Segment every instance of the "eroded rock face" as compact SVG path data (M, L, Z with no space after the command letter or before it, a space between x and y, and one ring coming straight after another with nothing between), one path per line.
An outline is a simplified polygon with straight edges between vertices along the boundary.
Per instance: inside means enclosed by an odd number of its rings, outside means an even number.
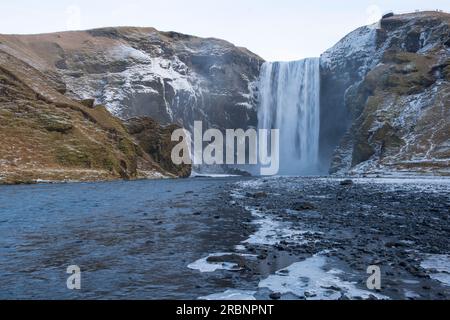
M163 124L177 123L189 129L195 120L202 120L208 126L223 128L245 128L256 125L256 84L262 59L245 49L237 47L223 40L199 38L172 32L160 32L151 28L105 28L81 32L70 32L31 36L4 36L1 40L10 52L24 59L32 60L36 67L50 74L56 75L65 86L67 96L78 99L95 99L95 103L105 105L111 113L123 119L148 115Z
M131 169L127 166L124 177L151 177L153 172L159 172L163 175L190 176L191 166L176 167L171 163L170 155L173 145L170 141L171 132L181 126L190 130L195 120L203 121L203 128L213 127L221 129L257 127L256 86L262 59L247 50L218 39L204 39L172 32L160 32L152 28L141 28L123 27L38 35L0 35L0 52L16 58L18 63L28 66L40 74L40 82L60 98L70 100L92 114L98 105L104 105L111 114L124 120L132 119L125 123L142 149L143 157L137 156ZM48 132L71 133L73 119L57 121L45 112L40 117ZM75 167L88 167L92 164L74 163ZM40 96L42 88L36 88L35 93ZM73 164L62 164L63 168ZM121 146L128 152L128 146Z
M376 51L376 37L377 31L376 26L362 27L349 34L321 56L321 122L320 145L320 158L323 166L330 168L330 160L338 144L351 125L352 117L346 105L346 99L347 93L354 89L364 77L369 70L377 64L372 59Z
M187 164L177 165L174 164L171 158L171 153L174 146L179 143L171 141L171 136L174 131L181 128L179 125L171 125L163 126L149 117L141 117L139 118L133 118L126 121L125 125L129 132L136 140L146 153L148 153L164 170L177 176L185 178L191 175L192 166Z
M59 92L52 81L32 66L0 49L0 184L34 183L41 181L92 181L103 180L170 177L175 176L161 168L139 145L134 142L134 138L129 134L119 119L111 115L104 107L72 100Z
M450 160L450 84L448 73L450 62L450 37L450 14L434 12L425 12L390 17L382 20L380 25L356 31L324 55L322 65L324 79L324 96L323 109L325 121L328 114L333 114L333 108L336 108L337 120L345 124L336 126L341 141L332 159L331 173L381 173L393 171L404 171L448 175ZM347 49L352 46L362 48L355 51ZM335 89L330 85L337 82ZM330 149L335 141L330 142ZM347 124L348 131L343 130Z

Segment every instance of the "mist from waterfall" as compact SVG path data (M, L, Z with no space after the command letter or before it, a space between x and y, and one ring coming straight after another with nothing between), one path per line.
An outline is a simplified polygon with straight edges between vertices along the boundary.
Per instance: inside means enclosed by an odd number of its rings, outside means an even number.
M319 164L320 103L320 65L319 58L309 58L304 60L289 62L266 62L262 67L260 77L259 91L258 128L263 129L280 129L280 175L315 175L320 173Z

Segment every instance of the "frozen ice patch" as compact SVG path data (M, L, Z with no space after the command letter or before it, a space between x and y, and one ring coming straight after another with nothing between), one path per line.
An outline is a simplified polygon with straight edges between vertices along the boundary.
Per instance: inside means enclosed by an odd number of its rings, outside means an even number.
M440 282L447 286L450 286L450 255L428 255L427 259L421 263L421 267L427 270L431 278Z
M214 272L218 270L239 271L245 268L238 262L225 260L236 260L236 258L242 262L244 262L246 258L254 258L257 256L248 254L228 253L215 253L203 258L198 260L188 265L188 269L197 270L203 273L207 273Z
M193 172L192 171L191 178L199 177L197 178L224 178L239 177L238 175L224 174L204 174Z
M416 299L420 299L422 297L416 293L415 292L410 290L404 289L404 294L407 299L412 299L412 300Z
M406 177L398 176L396 177L372 178L356 178L352 180L357 184L364 184L385 185L386 190L390 190L394 191L398 190L402 190L414 192L429 193L435 193L450 192L450 179L446 177Z
M206 296L197 298L200 300L211 300L215 301L222 300L236 300L240 301L251 300L255 300L257 299L253 296L256 294L256 291L252 291L236 290L232 289L226 291L222 293L213 294Z
M293 229L291 223L276 220L269 215L271 214L264 213L257 209L250 207L246 207L246 210L251 212L252 216L257 218L252 224L258 225L258 230L242 243L258 245L275 245L281 242L281 241L294 242L298 244L307 243L304 239L304 235L310 232L306 231Z
M256 179L258 180L241 181L236 183L237 186L243 189L257 189L263 185L264 183L264 181L260 179Z
M274 292L278 292L282 294L291 293L299 297L303 297L314 300L335 300L345 296L352 299L360 298L367 299L371 296L381 299L389 299L389 297L370 291L359 289L355 286L356 283L341 280L338 275L344 273L338 269L325 270L326 258L320 255L316 255L301 262L295 263L287 268L279 271L274 275L272 275L259 283L259 288L267 288Z

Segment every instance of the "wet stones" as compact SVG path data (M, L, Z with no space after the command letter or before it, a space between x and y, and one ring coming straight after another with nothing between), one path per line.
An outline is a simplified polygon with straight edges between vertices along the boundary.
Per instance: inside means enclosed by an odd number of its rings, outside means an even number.
M274 292L269 295L270 299L275 300L280 300L281 298L281 293L277 292Z
M265 192L258 192L253 195L253 196L255 199L266 198L268 197L268 194Z
M246 197L256 199L261 199L269 197L267 193L262 191L262 192L251 193L249 192L246 193Z
M229 255L215 256L211 256L207 258L207 262L210 263L223 263L227 262L234 263L240 266L243 266L245 263L245 259L241 256L233 254L227 254Z
M313 298L317 296L317 294L305 291L304 294L305 297L308 298Z
M260 260L266 260L268 256L266 255L268 254L261 254L257 256L257 259Z
M349 179L345 180L344 180L340 182L340 185L343 186L351 186L355 183L351 180Z
M334 285L330 286L327 287L323 286L321 287L324 289L338 292L340 292L342 291L342 289L336 286L332 286Z
M417 191L415 185L395 185L396 189L381 183L369 183L365 181L341 179L326 183L309 179L286 178L276 185L266 186L259 186L257 190L244 190L250 195L235 201L242 206L260 204L259 212L266 214L278 222L291 224L294 230L311 230L310 233L302 233L299 239L285 235L270 245L269 252L261 250L269 246L257 246L253 248L256 264L280 277L289 277L288 271L280 271L276 266L279 260L294 256L294 261L300 261L325 250L332 250L328 256L330 260L343 265L349 274L365 275L368 265L380 266L383 277L383 294L394 299L405 299L404 288L423 296L436 297L439 292L447 293L446 288L431 279L434 270L425 270L419 265L423 258L419 252L430 254L443 254L448 246L448 233L450 229L443 217L448 217L448 194L439 191L423 193ZM325 285L322 289L342 299L358 299L347 294L344 289ZM268 194L267 199L255 200L259 195L255 196L260 190ZM314 299L303 293L295 299ZM373 299L380 298L374 294L358 298ZM408 279L416 282L404 283L401 279ZM288 294L282 294L282 299L288 298ZM421 287L428 286L432 289L426 290ZM310 294L315 292L304 288ZM269 291L263 295L269 297ZM260 272L264 277L266 272ZM259 226L252 225L253 229Z
M387 242L385 245L385 247L390 248L398 248L403 247L406 245L400 242Z
M292 206L292 210L298 211L302 211L315 210L316 208L316 207L313 203L307 202L297 202Z

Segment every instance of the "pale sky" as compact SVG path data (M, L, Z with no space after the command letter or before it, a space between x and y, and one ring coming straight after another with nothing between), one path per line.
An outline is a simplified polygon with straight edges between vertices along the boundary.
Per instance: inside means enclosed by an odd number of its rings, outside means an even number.
M381 14L389 11L400 12L411 12L417 9L424 10L441 9L450 13L450 0L343 0L339 1L311 0L143 0L61 0L57 1L45 0L18 0L12 1L0 0L0 33L8 34L12 33L19 34L39 33L86 29L109 26L143 26L154 27L163 31L173 31L205 37L212 37L225 39L239 46L244 46L269 61L294 60L309 57L318 56L348 33L358 27L377 21Z

